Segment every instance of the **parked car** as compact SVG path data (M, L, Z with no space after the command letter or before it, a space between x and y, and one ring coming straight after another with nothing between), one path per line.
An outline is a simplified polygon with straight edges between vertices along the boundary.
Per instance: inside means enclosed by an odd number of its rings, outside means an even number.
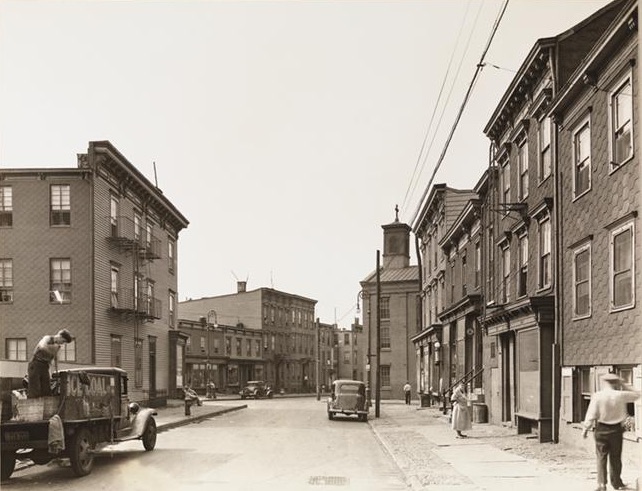
M239 392L242 399L251 398L257 399L262 398L273 398L273 391L271 387L266 382L262 381L248 381L246 386Z
M14 470L18 452L21 459L27 458L39 465L43 465L56 458L69 458L72 470L77 477L89 474L93 468L94 453L102 447L112 443L140 439L145 450L152 451L156 445L157 431L154 417L157 413L154 409L140 407L138 403L128 401L127 372L119 368L103 368L89 367L61 370L53 375L56 391L53 396L34 398L23 398L19 391L2 392L3 407L8 398L11 410L4 413L0 424L1 454L1 480L9 479Z
M368 401L366 395L366 385L363 381L340 379L333 382L331 386L331 392L327 402L327 409L328 419L333 420L334 416L338 414L349 416L356 415L360 421L367 422L369 409Z

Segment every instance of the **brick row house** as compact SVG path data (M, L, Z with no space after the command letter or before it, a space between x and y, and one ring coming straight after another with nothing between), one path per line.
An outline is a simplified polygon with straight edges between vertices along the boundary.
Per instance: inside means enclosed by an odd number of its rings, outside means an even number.
M417 356L420 391L438 397L463 378L487 410L490 423L515 425L518 433L535 432L541 442L578 435L577 426L584 416L591 393L598 388L599 374L613 370L641 389L642 342L639 336L640 307L636 300L642 288L635 282L641 250L637 215L640 202L640 168L635 131L639 116L637 100L637 1L616 0L560 35L536 41L483 130L490 141L488 169L466 198L449 207L457 216L440 230L436 224L446 216L448 186L434 185L412 223L420 251L422 320L421 331L412 338ZM630 440L640 437L640 404L631 405Z
M243 363L234 362L228 358L213 361L202 380L218 378L232 392L250 380L262 379L269 382L278 390L283 389L289 392L307 391L312 390L316 374L316 331L315 310L316 300L270 288L260 288L248 291L246 282L238 282L236 293L183 301L178 303L179 319L184 325L198 321L209 312L214 312L219 326L214 331L223 331L228 326L233 326L249 335L253 331L260 331L263 342L260 357L246 357ZM241 335L235 336L229 333L223 336L225 343L233 343L232 349L237 350L235 343L243 343ZM188 358L190 364L203 362Z
M76 365L117 366L128 370L133 399L160 404L176 386L176 373L169 370L170 360L180 348L181 338L169 335L176 327L178 237L189 222L168 199L152 184L108 141L89 142L88 153L78 155L78 168L4 169L0 170L0 315L4 348L0 362L3 377L22 377L27 371L27 364L35 346L42 336L66 327L74 334L75 340L61 349L59 359L61 367Z

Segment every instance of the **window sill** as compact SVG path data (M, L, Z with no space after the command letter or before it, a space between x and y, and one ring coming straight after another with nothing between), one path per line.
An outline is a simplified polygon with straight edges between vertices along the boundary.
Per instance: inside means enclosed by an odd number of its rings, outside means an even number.
M591 191L591 187L590 187L585 191L584 191L580 194L575 195L575 192L573 197L572 202L574 202L578 200L582 197L589 193Z
M621 163L618 164L612 161L608 164L610 165L609 175L611 175L615 173L620 169L626 165L628 163L633 160L634 156L635 155L632 155L626 159Z
M635 307L635 303L632 303L632 304L624 306L619 307L615 307L611 306L609 310L609 313L616 313L632 309Z
M580 316L576 316L572 317L571 321L578 321L582 320L589 319L592 317L592 313L591 313L584 315Z

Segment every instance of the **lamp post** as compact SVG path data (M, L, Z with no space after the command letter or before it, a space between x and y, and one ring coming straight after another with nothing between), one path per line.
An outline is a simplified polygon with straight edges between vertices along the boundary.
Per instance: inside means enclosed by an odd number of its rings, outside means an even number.
M210 355L211 351L210 346L210 333L212 328L218 328L217 313L214 309L210 309L207 313L207 316L201 316L200 319L202 325L207 331L207 351L206 374L206 393L210 391ZM212 316L215 322L212 324L211 320Z
M368 328L367 333L367 343L366 366L368 396L368 404L371 405L371 357L371 331L372 327L371 322L370 293L365 290L361 290L357 296L357 307L356 311L358 315L361 311L360 306L360 299L367 303Z

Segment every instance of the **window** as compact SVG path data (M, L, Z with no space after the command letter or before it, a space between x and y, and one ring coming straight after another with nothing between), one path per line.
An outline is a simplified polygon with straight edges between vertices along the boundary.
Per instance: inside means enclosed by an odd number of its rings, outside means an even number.
M258 358L259 357L261 356L261 340L255 340L255 349L254 356Z
M142 387L143 383L143 342L141 338L136 338L135 341L135 387Z
M590 281L591 271L591 253L590 244L588 244L574 251L573 279L574 289L574 315L576 318L589 316L591 313L591 285Z
M380 382L382 387L388 387L388 389L391 385L391 380L390 375L391 371L389 365L382 365L380 368L380 378L381 378Z
M232 349L231 347L232 341L231 337L226 337L225 340L225 354L227 355L231 355L232 351Z
M12 206L12 186L0 186L0 227L11 227L13 223Z
M519 238L518 244L519 250L519 261L518 286L518 297L524 297L527 293L527 284L528 262L528 235L524 235Z
M591 184L591 155L590 126L588 118L573 135L574 167L574 196L577 197L589 191Z
M7 360L26 361L27 359L27 342L26 338L7 338L5 346L6 352L5 356Z
M70 343L66 343L60 346L57 356L58 361L69 362L76 362L76 342L74 338Z
M611 126L612 169L616 168L628 160L633 157L633 98L631 81L631 77L629 74L617 87L611 96L610 102L611 110Z
M551 151L551 129L550 118L543 118L539 124L539 178L541 182L551 175L552 166Z
M141 214L137 211L134 211L134 238L136 242L140 245L142 245L142 218Z
M475 288L479 288L480 284L481 276L481 262L482 262L480 242L478 240L475 244L475 284L474 282Z
M111 194L110 201L110 219L111 237L119 237L119 202L117 197Z
M544 288L551 285L551 224L550 217L546 217L539 224L539 287Z
M111 266L110 287L111 307L117 309L119 308L119 268L114 265Z
M344 344L345 346L349 346L350 344L350 334L348 333L344 333Z
M55 226L69 226L71 220L70 197L70 185L52 185L50 188L50 225Z
M116 367L122 367L122 337L117 335L111 335L111 366Z
M518 145L517 154L518 164L520 176L519 177L519 187L518 189L520 202L528 196L529 177L528 179L528 150L527 139L524 137Z
M188 336L187 340L186 338L186 351L189 352L191 351L191 336Z
M174 274L176 269L175 248L175 243L173 239L169 238L168 241L168 263L169 273Z
M251 357L252 355L252 340L250 339L246 339L246 355L247 357Z
M8 303L13 302L13 296L14 292L13 287L13 268L12 259L0 259L0 303Z
M241 338L236 338L236 354L237 356L241 356L242 354L242 342Z
M151 250L152 244L153 229L153 225L149 220L146 222L145 231L145 246L147 250Z
M502 184L502 198L504 205L509 204L511 200L510 189L510 163L507 158L502 168L501 174ZM505 209L505 215L508 215L508 206Z
M200 336L200 349L201 353L205 353L206 351L206 341L205 336Z
M467 294L467 256L465 251L464 251L461 258L461 272L462 292L462 296L466 296Z
M147 284L146 310L146 313L150 316L156 316L158 312L155 312L154 298L154 282L148 279Z
M50 302L55 303L70 303L71 299L71 263L70 259L50 259Z
M390 325L386 324L380 326L380 347L383 348L391 348L390 327Z
M510 299L510 271L511 273L510 264L510 249L507 244L502 250L501 254L502 258L502 289L501 293L502 297L502 303L507 303Z
M170 327L174 327L175 323L175 305L176 293L170 290L169 293L168 299L169 311L169 325Z
M380 319L382 320L386 320L390 319L390 308L389 301L390 301L389 297L383 297L385 298L380 298Z
M213 346L212 352L215 354L218 354L220 351L220 340L216 337L212 340Z
M614 309L620 309L634 306L634 263L633 259L634 247L634 234L633 223L630 223L611 231L610 246L611 251L610 274L611 306Z

